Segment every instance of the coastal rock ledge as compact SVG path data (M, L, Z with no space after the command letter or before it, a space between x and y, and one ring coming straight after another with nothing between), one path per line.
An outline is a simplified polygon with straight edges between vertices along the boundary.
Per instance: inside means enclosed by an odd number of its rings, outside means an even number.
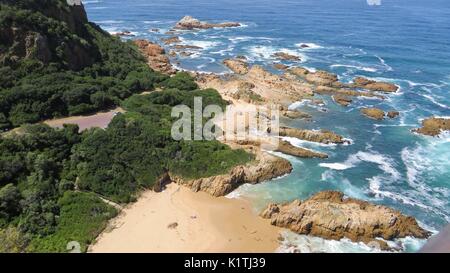
M257 152L255 161L252 162L245 165L240 165L233 168L226 174L192 180L186 179L170 174L169 175L172 182L186 186L195 192L202 191L216 197L224 196L230 193L241 185L246 183L255 184L273 179L289 173L292 171L292 166L288 160L263 152Z
M343 193L335 191L325 191L318 193L304 201L296 200L287 204L270 204L261 214L262 218L270 219L272 225L287 228L296 233L321 237L326 239L339 240L343 238L347 238L355 242L376 243L383 249L390 249L387 243L379 238L390 240L410 236L418 238L425 238L430 237L431 233L421 228L413 217L406 216L395 210L384 206L371 204L367 202L351 198L346 198Z

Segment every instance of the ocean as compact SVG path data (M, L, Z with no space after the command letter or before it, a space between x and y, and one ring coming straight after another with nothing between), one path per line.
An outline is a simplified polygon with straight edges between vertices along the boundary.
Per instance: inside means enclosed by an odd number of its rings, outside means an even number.
M442 134L436 138L414 134L410 130L420 126L421 119L431 116L450 116L450 2L446 0L369 0L280 0L276 1L224 0L209 1L205 0L85 0L84 2L90 20L112 33L128 30L137 37L157 41L179 20L186 15L212 22L236 21L243 23L242 27L185 32L181 36L183 43L203 47L201 51L189 57L182 57L172 61L179 67L186 70L222 73L229 72L221 63L224 59L241 55L246 55L252 64L261 64L271 71L274 60L271 55L278 51L298 55L302 61L284 64L302 66L312 69L323 69L336 73L342 81L350 81L355 75L395 83L401 87L399 93L388 95L386 100L356 99L348 109L337 105L324 95L325 106L318 106L304 102L292 105L313 115L314 122L299 120L282 120L286 125L295 127L332 130L352 140L352 144L344 146L322 145L287 138L295 145L325 152L331 157L327 160L301 159L283 155L293 163L294 171L290 175L257 185L244 185L231 194L229 198L241 196L252 200L256 211L263 208L267 203L289 201L297 198L304 199L321 190L339 190L349 196L392 207L417 218L423 227L436 232L450 222L450 134ZM285 232L286 240L278 251L327 252L370 252L376 250L347 240L331 241ZM400 112L400 118L375 122L362 116L359 108L371 106ZM425 241L408 238L394 242L404 251L417 251ZM151 32L155 28L161 29L159 33Z

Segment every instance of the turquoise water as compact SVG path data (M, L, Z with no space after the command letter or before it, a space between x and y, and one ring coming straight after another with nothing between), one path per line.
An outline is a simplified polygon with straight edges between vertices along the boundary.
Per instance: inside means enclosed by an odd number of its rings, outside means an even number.
M325 96L326 106L319 107L303 103L296 106L314 115L314 122L295 120L283 120L289 126L315 129L322 128L333 130L352 140L352 144L345 146L326 146L292 140L294 144L328 153L331 158L324 160L290 158L295 170L291 175L258 185L241 187L232 195L241 195L253 200L257 210L269 202L289 201L296 198L305 198L320 190L334 189L342 191L350 196L393 207L417 218L427 229L438 230L450 222L450 134L442 134L438 139L410 133L411 129L419 126L421 119L433 115L450 117L450 5L449 1L401 0L385 0L378 6L369 6L365 0L309 0L254 1L246 0L216 1L196 0L192 1L158 0L101 0L97 1L84 1L91 21L96 22L110 32L129 30L139 37L156 41L186 14L211 22L234 21L242 22L245 26L238 28L185 32L181 36L184 43L202 46L203 50L192 56L176 60L180 69L224 73L228 71L221 63L223 59L239 55L246 55L251 63L265 65L269 70L273 62L271 54L280 50L299 55L303 60L299 63L287 63L336 72L343 82L359 75L395 83L402 88L397 94L389 95L387 100L357 99L348 109L338 106ZM301 251L371 251L366 246L347 242L335 242L288 234L288 241L301 247ZM386 121L372 121L360 115L359 108L370 105L387 110L395 109L401 112L400 118ZM402 241L404 250L413 251L420 247L421 241L408 239ZM161 28L161 33L150 32L152 28ZM311 46L304 50L300 45L305 42Z

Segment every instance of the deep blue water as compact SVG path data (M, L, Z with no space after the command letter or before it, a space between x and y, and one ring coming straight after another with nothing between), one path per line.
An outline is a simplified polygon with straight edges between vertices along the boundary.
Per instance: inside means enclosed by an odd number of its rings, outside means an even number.
M369 6L365 0L303 0L255 1L245 0L217 1L197 0L191 1L169 0L100 0L96 1L84 1L90 20L96 22L110 32L128 30L140 37L158 41L180 19L186 15L213 22L240 21L246 26L232 29L214 29L182 34L183 43L202 46L204 50L190 57L175 60L182 69L222 73L228 71L221 63L224 58L245 54L252 62L270 67L273 63L272 54L280 50L301 56L302 60L298 65L335 72L345 82L357 75L393 82L401 86L400 93L389 95L387 100L357 99L348 109L337 106L325 96L327 114L306 103L297 106L314 115L314 122L285 120L288 125L315 129L324 128L333 130L354 141L350 146L322 146L305 142L296 144L326 152L331 156L328 160L304 160L288 157L293 162L294 172L288 176L255 186L243 186L235 193L254 200L256 210L271 201L287 201L297 198L306 198L319 190L338 189L350 196L393 207L415 217L428 229L438 230L450 222L450 134L435 138L416 135L409 131L419 125L420 119L430 116L450 116L450 2L446 0L383 0L380 6ZM303 251L370 251L365 246L343 242L333 242L288 234L290 241L300 244ZM358 109L368 105L388 110L395 109L401 112L399 120L373 121L361 116ZM406 239L402 241L406 251L415 250L423 242ZM300 43L309 43L310 49L300 49ZM152 27L161 29L160 33L151 32Z

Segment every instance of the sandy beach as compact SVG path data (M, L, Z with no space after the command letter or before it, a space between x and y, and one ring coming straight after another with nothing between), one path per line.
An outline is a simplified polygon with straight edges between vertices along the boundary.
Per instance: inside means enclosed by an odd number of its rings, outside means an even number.
M144 192L137 202L124 209L119 216L111 221L109 226L97 239L96 243L91 246L89 252L100 253L129 252L214 252L275 252L279 244L278 239L280 229L271 225L268 221L260 218L247 201L239 199L231 199L223 197L216 198L201 192L196 193L182 186L175 184L170 184L164 192L160 193L150 191Z

